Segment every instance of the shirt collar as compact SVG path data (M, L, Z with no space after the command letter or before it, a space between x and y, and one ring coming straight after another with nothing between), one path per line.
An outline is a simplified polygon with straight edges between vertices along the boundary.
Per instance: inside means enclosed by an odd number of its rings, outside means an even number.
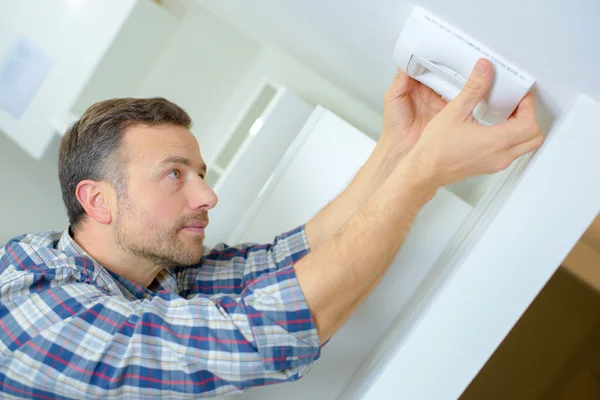
M137 284L107 269L95 260L75 241L71 235L71 226L62 233L56 249L71 256L83 256L92 261L93 271L88 268L84 272L96 283L107 288L112 292L117 288L124 295L128 297L132 296L139 299L154 296L156 290L165 290L178 293L177 282L175 274L170 268L162 271L158 274L155 280L150 286L154 291Z
M57 246L57 249L62 252L72 255L83 255L91 258L87 252L73 239L70 233L71 229L70 227L64 231L61 236Z

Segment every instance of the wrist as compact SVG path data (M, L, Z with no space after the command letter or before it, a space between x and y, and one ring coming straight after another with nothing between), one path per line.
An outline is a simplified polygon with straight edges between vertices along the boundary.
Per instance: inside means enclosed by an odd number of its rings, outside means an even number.
M381 137L378 141L367 161L361 168L350 185L348 189L355 189L361 191L367 191L369 194L385 181L397 166L402 154L399 154L397 149L387 137Z
M381 136L376 145L370 159L374 168L375 173L381 184L392 172L397 168L401 160L406 156L410 149L405 146L398 138L391 137L388 135L384 131Z
M398 162L411 150L406 145L403 140L399 140L403 135L394 134L396 135L391 134L384 129L377 143L376 147L384 158L393 161Z
M417 195L420 195L427 202L433 197L441 185L437 181L435 172L430 164L423 161L422 157L415 152L409 152L400 162L394 172L394 181L404 185Z

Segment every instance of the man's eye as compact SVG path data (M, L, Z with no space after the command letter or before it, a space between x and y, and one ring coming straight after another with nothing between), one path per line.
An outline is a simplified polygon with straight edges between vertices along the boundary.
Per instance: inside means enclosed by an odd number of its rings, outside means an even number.
M173 170L168 173L167 176L174 177L172 178L179 179L181 177L181 173L180 171L176 169L177 170Z

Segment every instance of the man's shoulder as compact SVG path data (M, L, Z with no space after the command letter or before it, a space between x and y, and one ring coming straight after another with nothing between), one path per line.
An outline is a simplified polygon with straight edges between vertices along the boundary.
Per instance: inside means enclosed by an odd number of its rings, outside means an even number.
M23 234L15 237L6 242L6 243L1 249L12 243L33 244L46 247L52 246L56 247L64 231L52 230L46 230L41 232L29 233Z
M62 235L62 231L49 230L43 232L24 234L16 237L8 241L4 246L0 247L0 281L8 275L16 272L29 271L34 271L51 267L54 261L67 258L66 254L58 249L58 244Z

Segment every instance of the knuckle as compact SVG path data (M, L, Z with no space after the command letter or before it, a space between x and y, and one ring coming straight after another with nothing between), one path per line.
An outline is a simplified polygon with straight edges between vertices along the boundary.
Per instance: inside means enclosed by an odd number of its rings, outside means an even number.
M545 139L545 136L540 132L537 137L538 140L540 144L544 143Z
M509 153L505 151L504 152L493 154L495 155L490 155L489 160L488 158L487 165L488 169L487 173L495 173L503 170L507 168L512 162L512 160Z
M531 118L533 119L529 122L529 127L528 125L529 130L532 134L532 136L536 136L541 134L541 129L536 119L535 118Z
M512 161L513 160L505 156L502 156L495 160L493 167L495 173L496 172L503 171L509 167Z
M545 139L545 137L540 133L535 137L534 144L536 149L540 147L543 143Z

